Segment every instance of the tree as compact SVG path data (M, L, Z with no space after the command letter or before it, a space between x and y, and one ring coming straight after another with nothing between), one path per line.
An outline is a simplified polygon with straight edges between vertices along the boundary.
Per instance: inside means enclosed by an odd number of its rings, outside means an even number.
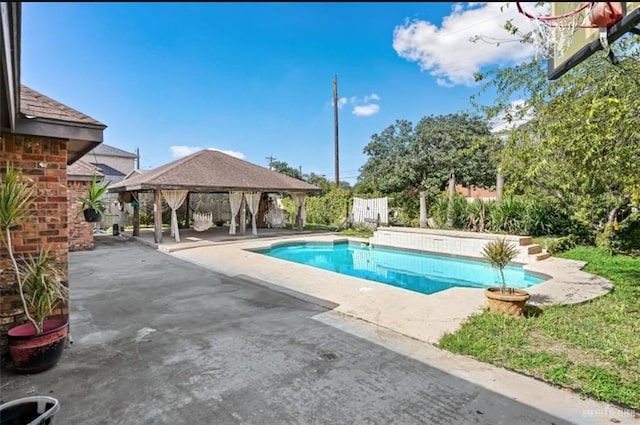
M334 187L334 183L330 182L324 175L319 175L312 172L312 173L304 176L304 180L311 184L312 184L322 189L320 195L323 195L327 193Z
M534 118L527 124L511 130L500 162L510 177L509 185L521 191L536 190L561 200L573 217L602 230L604 224L613 222L620 210L628 206L638 183L638 170L640 166L640 117L640 87L635 77L640 71L640 56L636 50L626 47L630 39L617 45L629 54L618 66L613 66L601 55L595 54L570 71L557 81L547 81L544 65L534 60L526 64L494 71L487 76L483 91L491 87L498 89L493 104L479 107L491 118L503 112L516 95L525 100L526 106Z
M476 116L465 113L457 113L443 116L434 116L424 117L416 127L416 142L413 150L415 158L425 158L425 152L429 160L413 166L423 174L423 184L427 187L443 191L448 184L450 201L449 222L451 219L452 199L455 193L456 180L467 186L473 185L484 187L491 186L495 180L495 164L486 148L486 144L479 142L484 139L489 138L491 134L485 121Z
M274 161L270 164L271 169L278 172L289 176L295 178L302 180L303 178L299 169L294 168L289 166L287 162L283 161Z
M402 192L413 197L420 193L421 226L426 226L426 203L445 188L446 184L452 180L452 174L457 175L464 184L482 186L491 185L495 175L495 167L484 145L477 143L479 139L491 136L487 126L479 117L461 113L442 116L431 116L422 118L414 130L410 121L400 120L385 129L382 133L373 135L370 142L363 150L370 157L362 167L358 184L387 194Z

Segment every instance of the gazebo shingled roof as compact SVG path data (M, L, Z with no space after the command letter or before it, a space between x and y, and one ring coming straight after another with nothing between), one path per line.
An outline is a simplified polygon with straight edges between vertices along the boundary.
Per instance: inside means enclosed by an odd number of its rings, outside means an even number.
M183 189L196 192L260 191L265 192L295 192L316 193L322 191L319 187L272 170L251 163L216 150L205 149L112 185L108 188L110 192L137 191L148 191L156 189Z

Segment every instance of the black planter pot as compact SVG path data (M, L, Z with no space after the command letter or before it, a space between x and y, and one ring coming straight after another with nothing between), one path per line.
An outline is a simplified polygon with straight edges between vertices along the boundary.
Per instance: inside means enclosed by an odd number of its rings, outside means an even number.
M101 213L93 209L84 209L83 212L85 220L92 223L99 222L101 219Z

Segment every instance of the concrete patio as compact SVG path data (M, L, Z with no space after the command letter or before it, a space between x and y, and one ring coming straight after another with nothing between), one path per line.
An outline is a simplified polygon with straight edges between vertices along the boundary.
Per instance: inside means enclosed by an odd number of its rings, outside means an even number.
M524 376L445 352L430 345L332 310L332 303L262 281L240 276L230 277L189 263L136 242L113 236L98 236L95 251L70 253L71 307L71 330L74 340L55 368L37 375L15 375L9 370L2 370L1 393L3 402L30 395L51 395L62 403L54 423L69 424L302 424L506 424L609 424L612 418L623 424L637 423L629 412L564 391Z

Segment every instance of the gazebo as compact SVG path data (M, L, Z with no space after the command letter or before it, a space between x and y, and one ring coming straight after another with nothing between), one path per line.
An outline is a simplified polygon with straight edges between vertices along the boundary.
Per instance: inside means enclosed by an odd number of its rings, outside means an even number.
M235 217L240 211L240 233L245 235L245 208L248 207L252 217L252 233L257 234L256 218L262 193L289 193L298 205L296 220L298 228L302 229L304 218L304 202L307 195L320 192L320 188L306 182L260 166L213 149L205 149L159 167L131 177L110 186L108 191L129 195L136 200L139 192L154 192L154 215L155 243L162 243L162 199L164 198L171 209L171 236L175 236L176 242L180 242L176 211L186 200L188 205L189 193L228 193L231 210L231 225L228 233L234 235L236 230ZM134 227L133 235L138 237L140 225L138 208L134 208L133 223Z

